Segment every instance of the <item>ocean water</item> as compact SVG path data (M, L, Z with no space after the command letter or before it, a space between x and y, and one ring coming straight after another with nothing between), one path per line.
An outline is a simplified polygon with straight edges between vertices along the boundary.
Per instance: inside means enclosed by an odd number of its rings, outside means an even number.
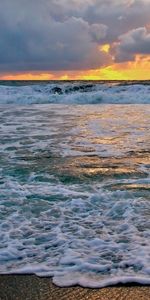
M122 282L150 283L150 133L150 82L49 82L32 83L0 82L0 91L0 208L0 274L15 274L33 273L39 276L51 276L54 283L60 286L68 286L77 284L89 287L101 287Z

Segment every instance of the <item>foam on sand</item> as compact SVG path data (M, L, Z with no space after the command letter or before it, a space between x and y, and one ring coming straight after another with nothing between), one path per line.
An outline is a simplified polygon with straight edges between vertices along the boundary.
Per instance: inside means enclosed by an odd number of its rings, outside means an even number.
M77 284L90 287L99 287L121 283L133 282L150 284L150 248L149 189L150 185L149 158L149 105L100 105L68 106L49 104L47 105L20 106L0 105L1 124L0 133L1 137L0 160L0 230L1 234L0 243L0 274L22 274L33 273L39 276L52 276L55 283L60 286L68 286Z

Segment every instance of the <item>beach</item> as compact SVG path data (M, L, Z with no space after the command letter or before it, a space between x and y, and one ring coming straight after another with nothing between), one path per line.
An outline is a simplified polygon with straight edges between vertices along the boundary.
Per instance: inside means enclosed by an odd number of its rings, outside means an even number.
M60 288L54 285L50 278L40 278L33 275L5 275L0 277L0 300L146 300L150 299L150 287L148 286L129 285L123 286L109 287L101 289L91 289L79 287L64 288Z
M48 0L38 1L0 0L0 189L0 300L150 300L150 16L150 0Z

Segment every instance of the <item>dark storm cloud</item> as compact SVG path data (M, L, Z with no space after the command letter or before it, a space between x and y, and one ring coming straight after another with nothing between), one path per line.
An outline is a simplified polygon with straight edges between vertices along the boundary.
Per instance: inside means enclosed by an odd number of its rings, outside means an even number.
M141 27L130 31L127 33L119 37L120 41L120 42L115 48L115 57L117 62L127 61L132 60L134 60L136 54L150 54L150 32L149 34L145 27Z
M141 27L150 22L150 0L98 0L94 0L85 13L85 18L90 23L94 22L98 23L100 22L108 26L107 35L104 42L113 42L117 40L119 36L133 29Z
M17 0L6 0L0 2L0 71L13 71L42 70L65 70L92 69L111 63L111 56L98 49L98 45L108 42L112 42L119 40L119 36L134 28L144 26L149 19L150 1L139 0L135 1L123 0L122 1L110 0L101 1L95 0Z

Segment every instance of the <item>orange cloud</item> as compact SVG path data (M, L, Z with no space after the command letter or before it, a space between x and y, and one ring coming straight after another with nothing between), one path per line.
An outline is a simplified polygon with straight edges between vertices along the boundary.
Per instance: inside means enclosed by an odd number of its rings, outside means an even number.
M141 55L137 55L136 58L137 59L133 62L121 63L115 63L106 67L94 70L78 71L72 71L49 73L37 73L13 74L9 74L1 76L0 75L0 79L7 80L79 80L134 80L150 80L150 56L148 55L143 56ZM108 46L104 45L103 45L104 46L107 52Z
M150 80L150 56L146 56L140 57L142 56L138 55L137 54L135 62L131 62L125 63L115 64L115 63L110 66L95 71L91 71L87 74L85 79L88 79L88 75L89 75L89 78L95 77L95 79L110 80Z
M49 73L26 73L22 74L22 73L20 74L9 74L1 76L0 77L1 80L52 80L54 79L54 75Z

